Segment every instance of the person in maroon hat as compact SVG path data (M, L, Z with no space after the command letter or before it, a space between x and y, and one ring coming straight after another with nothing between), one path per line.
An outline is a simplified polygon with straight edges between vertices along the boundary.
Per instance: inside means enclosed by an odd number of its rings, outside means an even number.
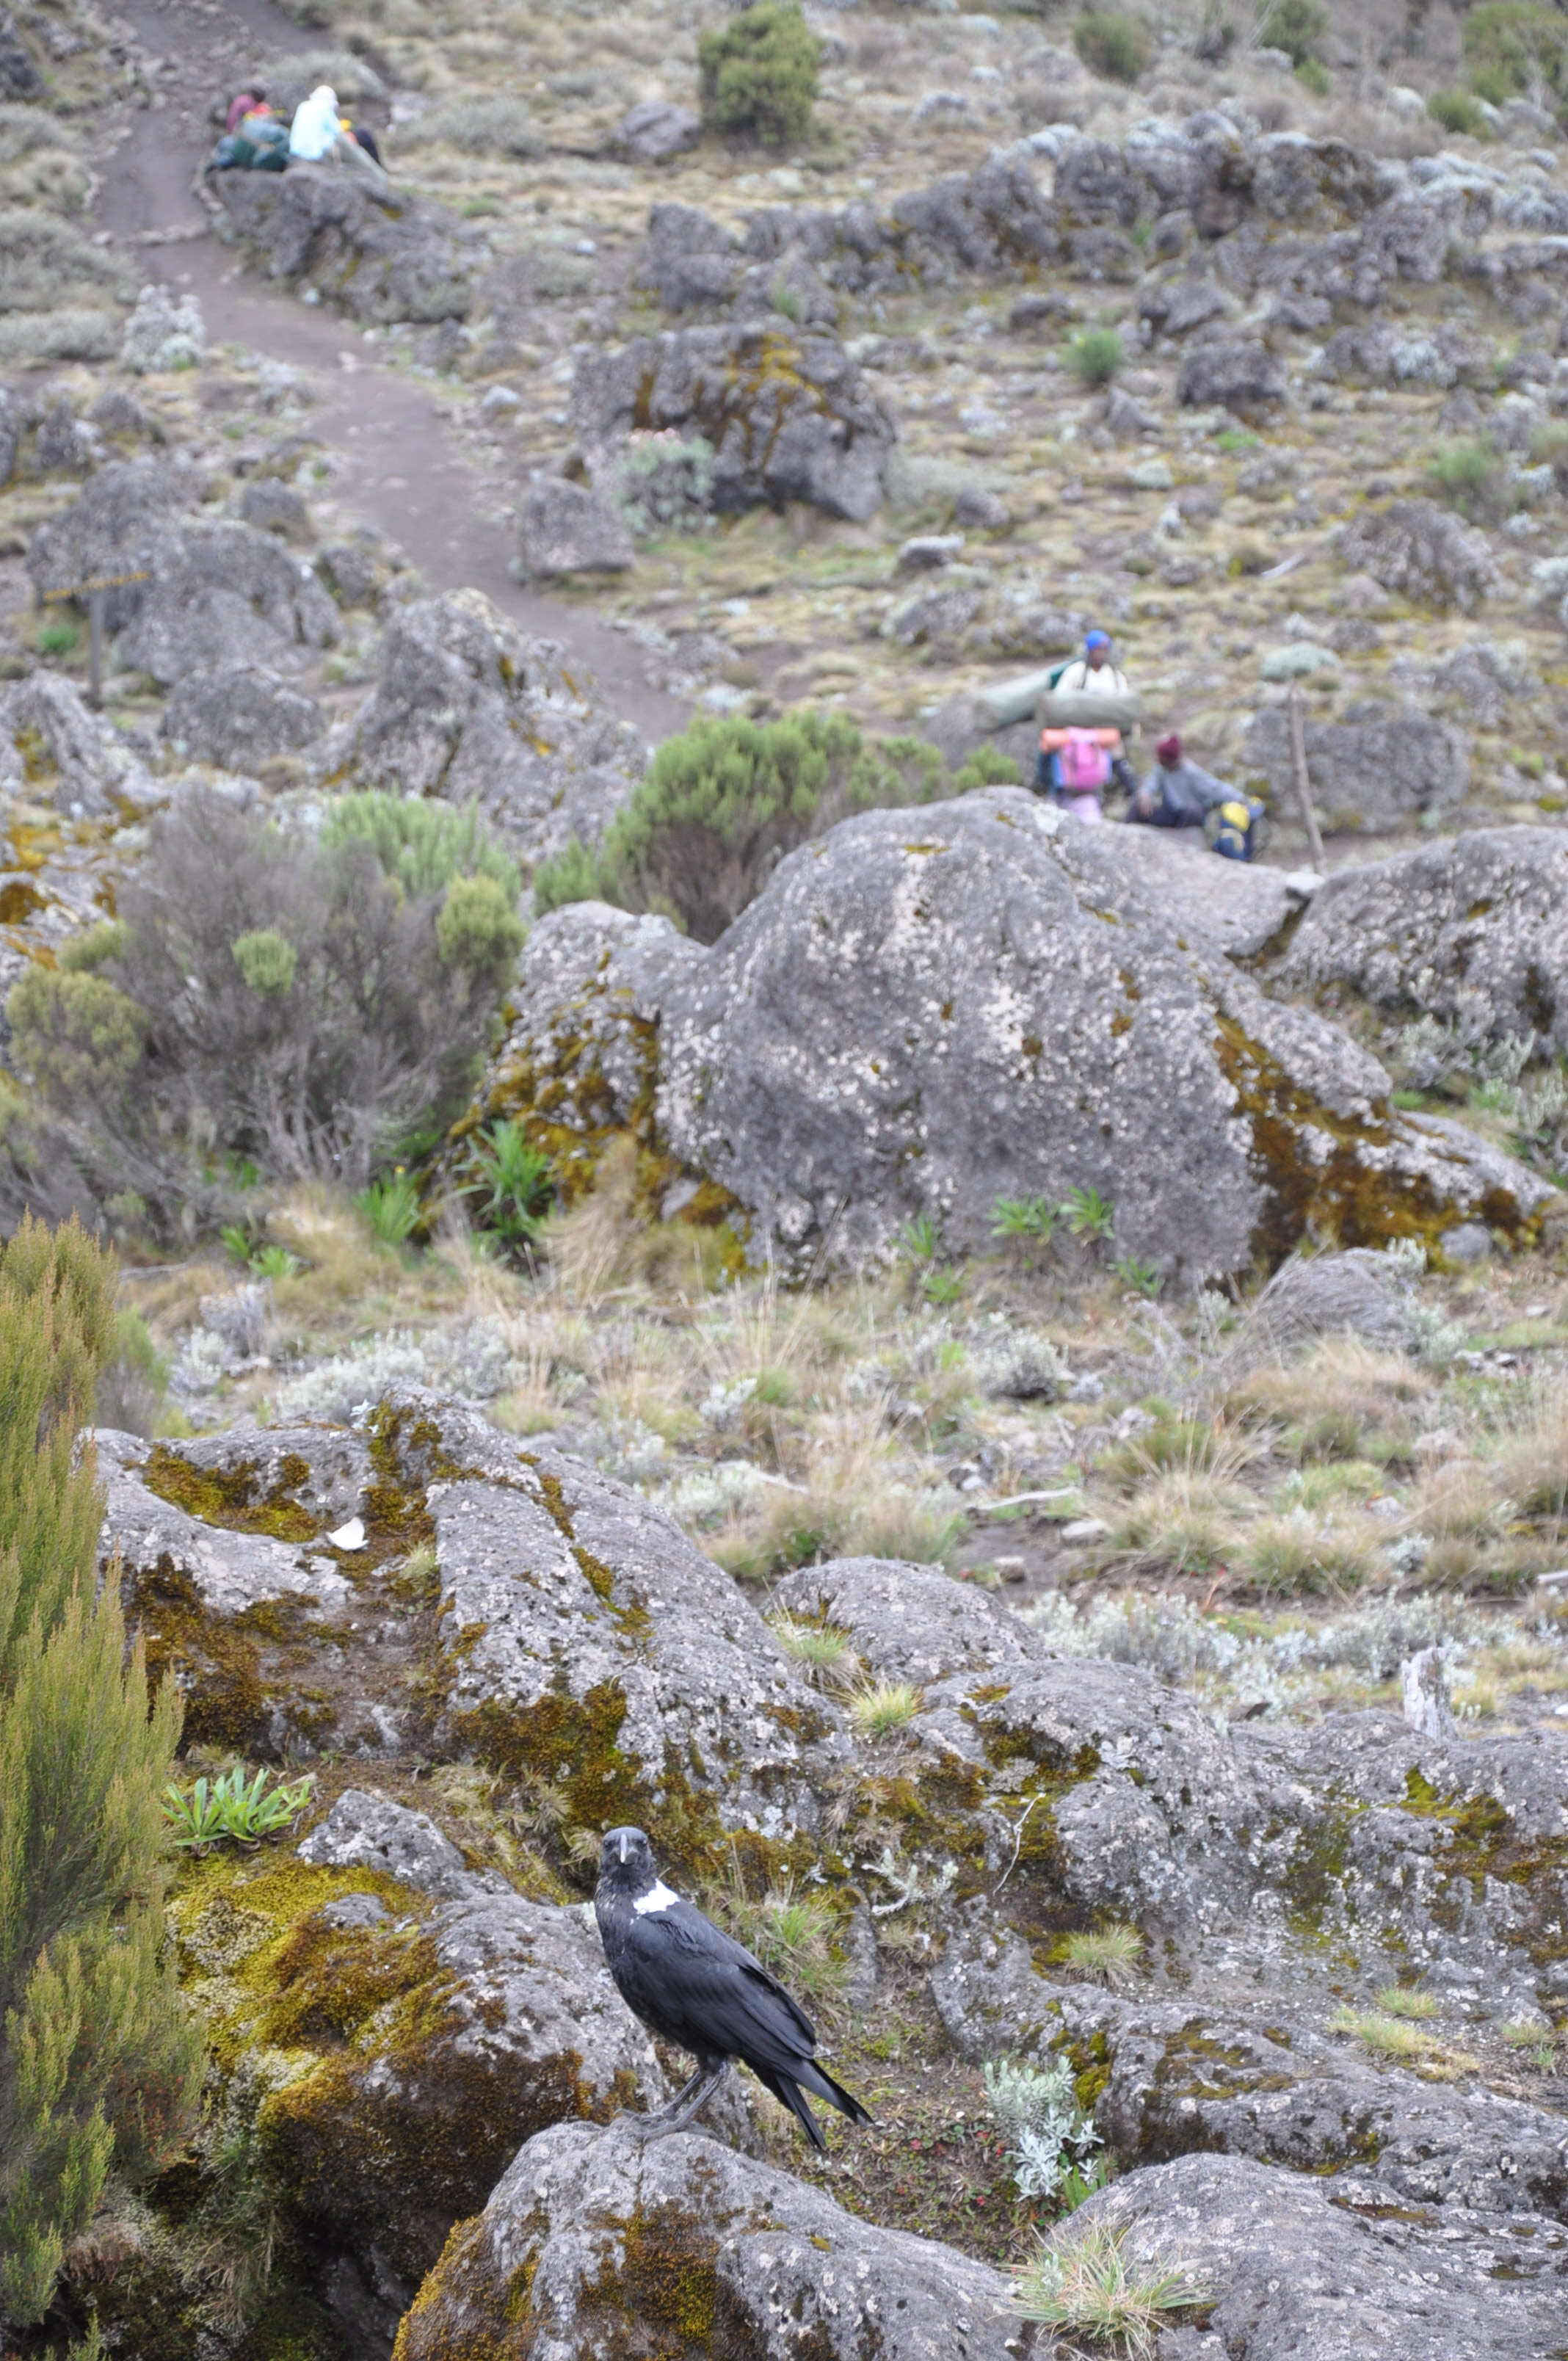
M1157 763L1133 796L1126 815L1129 820L1167 828L1201 827L1210 808L1226 800L1231 791L1201 767L1184 757L1180 737L1173 732L1157 744Z

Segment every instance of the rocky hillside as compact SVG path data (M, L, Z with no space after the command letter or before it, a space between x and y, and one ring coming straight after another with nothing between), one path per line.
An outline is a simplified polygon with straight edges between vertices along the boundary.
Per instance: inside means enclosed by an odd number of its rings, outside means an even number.
M5 2347L30 2361L1328 2361L1553 2352L1568 2291L1568 761L1564 151L1546 84L1485 96L1475 42L1450 10L1159 14L1116 56L1066 18L898 5L808 10L816 106L774 146L705 123L698 41L733 20L718 8L168 1L108 12L27 0L0 27L0 1227L76 1213L119 1254L119 1308L96 1397L100 1573L181 1708L166 1944L206 2058L200 2105L157 2167L124 2141L30 2310L0 2290ZM642 2149L616 2117L661 2105L689 2069L626 2010L587 1908L603 1829L642 1825L663 1872L797 1993L872 2125L832 2125L822 2158L743 2073L683 2134ZM1190 834L1080 826L1026 791L1042 676L1096 622L1113 631L1144 718L1270 807L1267 857L1234 865ZM202 176L229 93L250 82L285 108L324 76L382 143L386 184L334 164ZM1315 869L1297 796L1296 727L1325 850Z

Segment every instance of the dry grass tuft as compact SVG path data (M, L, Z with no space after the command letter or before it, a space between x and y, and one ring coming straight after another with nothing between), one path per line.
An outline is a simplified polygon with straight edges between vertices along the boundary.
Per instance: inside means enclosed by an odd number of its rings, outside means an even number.
M1111 1987L1129 1983L1134 1980L1144 1948L1144 1938L1136 1927L1114 1922L1097 1929L1078 1931L1060 1938L1051 1956L1081 1975Z
M1057 2231L1024 2269L1014 2291L1014 2307L1021 2316L1119 2350L1134 2361L1151 2361L1160 2331L1178 2312L1198 2308L1209 2301L1205 2289L1188 2267L1156 2257L1134 2261L1124 2251L1125 2232L1117 2233L1097 2223Z
M1387 1458L1388 1441L1404 1433L1415 1407L1434 1390L1434 1379L1400 1355L1379 1351L1354 1339L1337 1338L1323 1340L1299 1362L1261 1367L1231 1390L1225 1406L1236 1417L1280 1425L1279 1447L1299 1460Z

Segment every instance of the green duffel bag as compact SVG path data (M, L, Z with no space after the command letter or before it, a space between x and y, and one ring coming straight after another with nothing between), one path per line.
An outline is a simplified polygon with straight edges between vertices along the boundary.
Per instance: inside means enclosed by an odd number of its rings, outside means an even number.
M1040 728L1115 728L1127 737L1137 731L1142 715L1137 698L1078 693L1067 695L1047 691L1039 697L1035 715Z

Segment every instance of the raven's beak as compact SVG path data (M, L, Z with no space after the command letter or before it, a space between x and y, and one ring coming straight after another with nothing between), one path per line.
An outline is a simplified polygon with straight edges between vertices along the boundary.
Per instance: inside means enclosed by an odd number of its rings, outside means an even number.
M623 1830L620 1839L620 1861L624 1865L627 1859L627 1837Z

